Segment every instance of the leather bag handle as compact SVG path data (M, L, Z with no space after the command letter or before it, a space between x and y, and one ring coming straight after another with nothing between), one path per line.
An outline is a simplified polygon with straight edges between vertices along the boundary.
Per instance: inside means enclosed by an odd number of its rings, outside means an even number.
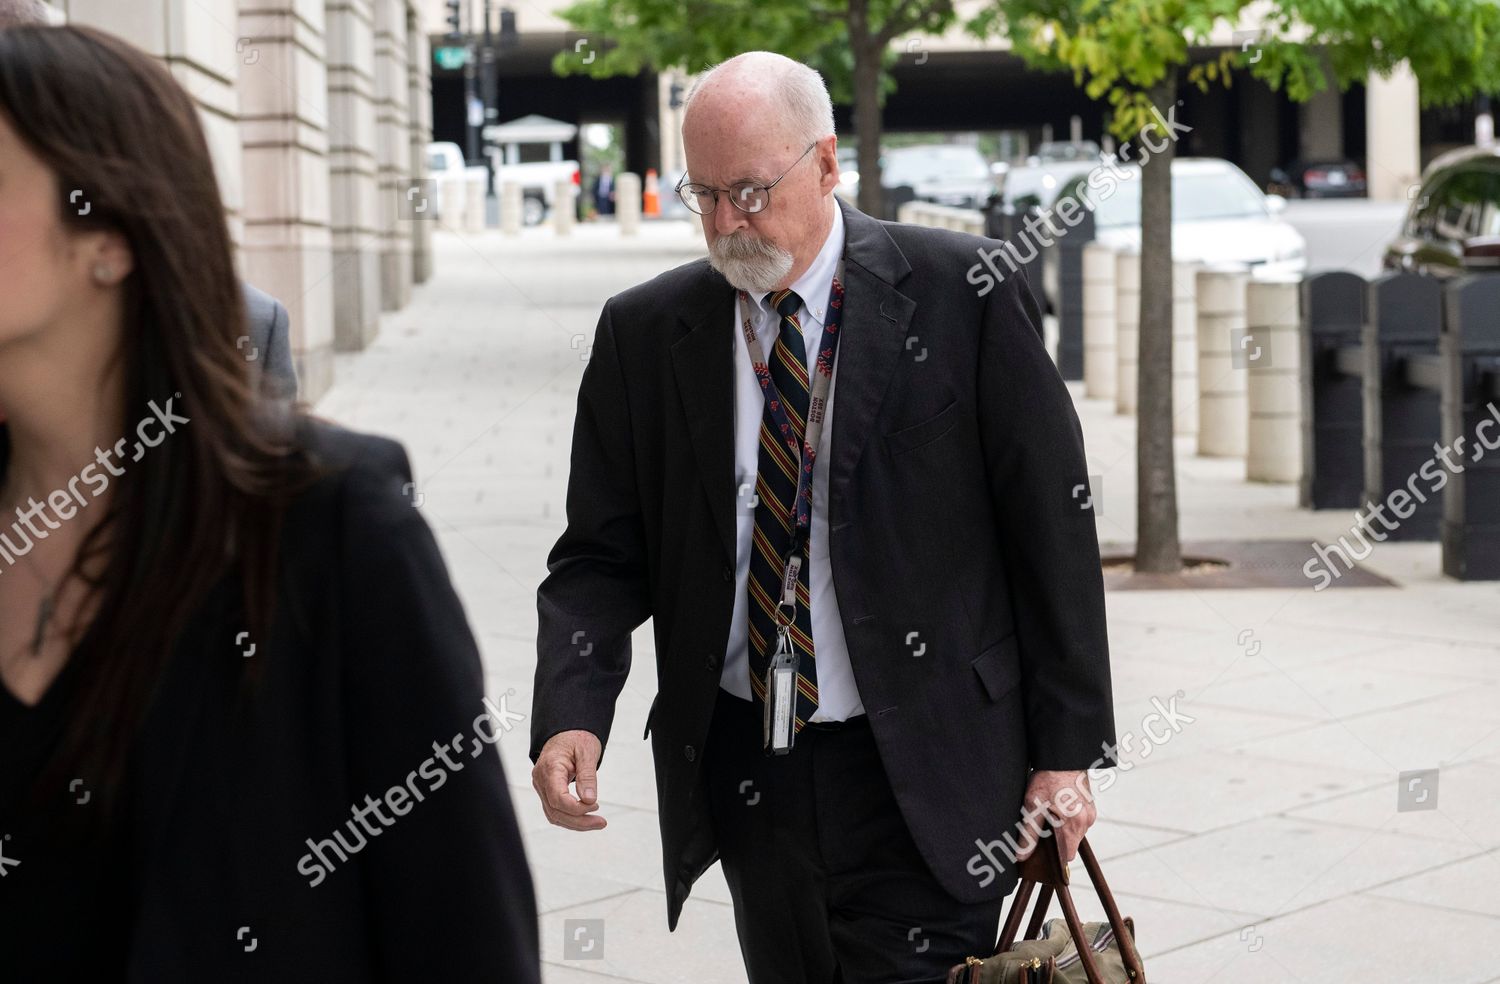
M1028 858L1018 864L1021 880L996 949L996 955L1013 947L1028 900L1036 888L1040 890L1027 930L1027 939L1036 938L1043 924L1052 895L1056 894L1066 922L1090 984L1106 984L1099 972L1072 898L1067 867L1062 864L1056 837L1046 836ZM1131 984L1147 984L1144 970L1134 943L1086 837L1080 843L1078 851L1117 940Z

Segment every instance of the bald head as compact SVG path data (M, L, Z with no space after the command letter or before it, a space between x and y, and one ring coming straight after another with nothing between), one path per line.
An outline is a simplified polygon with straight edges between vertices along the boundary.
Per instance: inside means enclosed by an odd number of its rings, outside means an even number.
M740 121L742 129L774 134L803 145L834 134L833 108L822 76L807 66L774 52L756 51L740 54L708 70L697 79L684 99L684 132L711 116L721 125L724 120Z
M15 27L45 25L49 24L50 20L47 9L39 0L0 0L0 29Z

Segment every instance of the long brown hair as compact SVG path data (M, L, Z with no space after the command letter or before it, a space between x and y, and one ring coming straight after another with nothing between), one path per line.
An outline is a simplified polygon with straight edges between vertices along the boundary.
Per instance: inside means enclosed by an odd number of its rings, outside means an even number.
M245 309L213 163L193 102L159 62L111 34L87 27L22 27L0 31L0 108L22 141L58 178L60 216L69 229L118 231L133 253L133 271L124 283L122 351L126 427L169 399L190 422L123 469L104 519L87 535L72 571L88 583L93 620L74 629L75 679L64 736L49 773L83 776L109 800L123 777L130 745L174 644L194 611L226 576L239 582L249 632L262 634L271 617L277 538L287 502L314 477L314 467L292 436L302 419L296 414L268 415L236 342L247 333ZM0 428L0 467L9 455L8 442ZM89 207L70 206L70 196L80 189Z

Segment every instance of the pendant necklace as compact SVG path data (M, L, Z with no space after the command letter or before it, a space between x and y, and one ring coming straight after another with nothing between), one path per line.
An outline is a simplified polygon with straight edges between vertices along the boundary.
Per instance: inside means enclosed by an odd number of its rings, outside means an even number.
M41 587L43 593L38 605L33 637L27 648L33 658L39 658L49 629L56 613L56 605L58 590L64 577L58 579L58 583L49 585L47 581L35 566L35 562L29 551L20 558Z
M29 648L32 658L40 657L47 633L56 611L57 586L50 586L42 576L32 565L31 559L28 554L24 559L28 561L27 567L42 588L43 594L38 606L34 632Z

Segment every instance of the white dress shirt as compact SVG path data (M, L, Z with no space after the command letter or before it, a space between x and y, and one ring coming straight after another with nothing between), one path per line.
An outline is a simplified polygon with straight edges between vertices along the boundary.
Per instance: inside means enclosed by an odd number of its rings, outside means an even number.
M832 444L838 358L836 354L824 423L814 465L808 572L809 602L819 704L811 721L839 721L864 712L854 679L833 582L828 542L828 475ZM720 686L743 699L750 700L748 582L755 514L746 491L737 497L736 600ZM751 367L739 323L738 304L727 338L734 351L735 409L735 466L738 490L754 486L758 470L759 437L765 398ZM841 210L832 204L833 223L825 243L808 269L790 288L803 300L798 313L811 379L833 278L844 248L845 234ZM780 327L780 317L765 301L765 296L751 296L751 311L761 358L768 360Z

